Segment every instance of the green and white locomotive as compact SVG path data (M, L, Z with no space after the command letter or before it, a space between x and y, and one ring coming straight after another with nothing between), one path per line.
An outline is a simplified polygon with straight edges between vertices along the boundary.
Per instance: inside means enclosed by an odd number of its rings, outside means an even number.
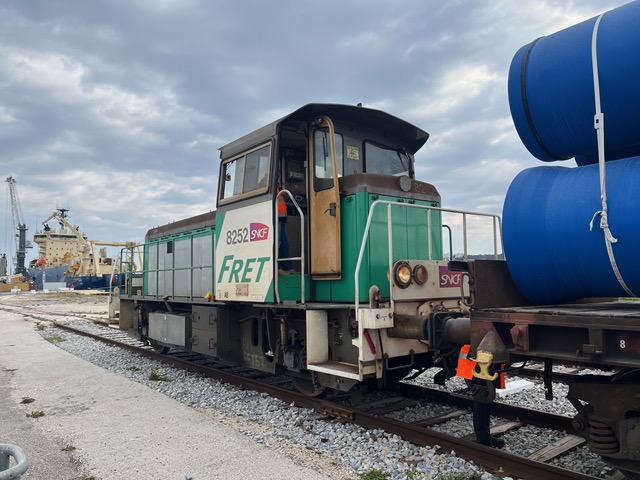
M430 137L424 130L382 111L356 106L328 104L309 104L221 148L216 211L150 229L145 239L142 277L128 274L121 296L120 326L161 351L173 348L201 353L225 362L292 376L300 389L314 396L327 388L347 391L360 381L389 387L412 371L440 365L470 339L468 274L449 270L443 239L451 238L451 226L443 223L444 214L458 220L466 255L467 219L478 216L488 221L493 233L494 254L499 254L499 217L443 209L435 186L415 179L414 155ZM286 241L290 249L278 248ZM281 221L286 206L286 222Z

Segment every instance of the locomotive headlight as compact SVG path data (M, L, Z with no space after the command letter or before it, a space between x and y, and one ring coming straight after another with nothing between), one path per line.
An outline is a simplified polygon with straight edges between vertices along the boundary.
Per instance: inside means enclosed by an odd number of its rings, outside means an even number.
M413 272L413 278L417 285L422 285L427 282L428 277L428 273L426 268L423 264L419 264L414 267Z
M398 287L402 288L406 288L410 285L412 277L411 269L408 263L409 262L401 261L395 264L393 271L393 275L394 281Z

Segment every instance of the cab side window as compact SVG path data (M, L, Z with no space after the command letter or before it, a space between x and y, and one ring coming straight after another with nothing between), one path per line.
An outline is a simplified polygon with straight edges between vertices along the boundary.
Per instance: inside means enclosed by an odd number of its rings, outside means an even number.
M268 188L269 172L270 145L265 145L224 162L222 166L222 186L220 190L220 200L227 200L236 197L241 197L253 194L266 192Z

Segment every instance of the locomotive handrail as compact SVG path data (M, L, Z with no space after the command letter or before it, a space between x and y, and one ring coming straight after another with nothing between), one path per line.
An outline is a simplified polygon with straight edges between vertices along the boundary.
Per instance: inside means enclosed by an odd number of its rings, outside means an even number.
M427 210L428 244L428 258L432 260L431 212L436 211L462 215L463 241L464 248L463 255L466 261L468 257L467 220L467 216L488 217L492 219L493 235L494 258L498 259L498 231L501 231L501 219L499 215L450 209L432 206L401 203L385 200L376 200L371 204L356 264L354 276L355 294L355 301L356 315L358 315L360 301L359 298L359 274L372 223L374 210L379 205L387 205L388 261L389 259L389 294L391 311L394 307L394 302L392 292L392 288L393 276L391 275L393 264L393 243L391 227L392 227L392 206L408 208ZM501 246L502 248L502 237L500 232Z
M280 222L276 221L275 250L275 279L274 288L277 303L281 303L279 292L279 262L289 260L300 260L301 264L300 270L301 294L301 303L305 304L305 264L304 219L304 215L299 205L289 190L283 189L277 193L274 203L274 212L277 217L277 207L279 198L286 193L289 197L296 208L300 217L300 228L301 250L301 255L298 257L279 258L279 250Z
M452 230L450 226L445 224L443 224L442 227L448 231L449 238L450 258L453 258L453 247Z
M133 273L143 273L144 261L143 252L140 250L145 246L143 244L138 243L121 248L118 259L119 261L114 262L109 284L109 304L111 300L114 284L113 279L116 277L119 289L125 287L125 291L131 291L132 285L132 279ZM137 253L139 263L136 264L134 256ZM116 275L116 269L118 269L117 276ZM126 272L126 276L122 274ZM137 268L139 265L140 269Z

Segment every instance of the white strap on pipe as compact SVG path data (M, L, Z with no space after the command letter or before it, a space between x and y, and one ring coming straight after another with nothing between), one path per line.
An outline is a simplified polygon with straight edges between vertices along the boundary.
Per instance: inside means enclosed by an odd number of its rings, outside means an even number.
M599 25L604 13L597 18L594 26L592 36L592 63L594 87L595 104L594 127L596 129L597 137L599 172L602 209L595 213L590 223L590 230L593 230L593 223L598 214L600 217L600 227L603 231L608 255L612 269L619 283L630 296L637 297L628 287L623 279L616 262L612 245L618 241L611 232L608 223L608 214L606 188L605 149L604 124L604 116L601 107L597 55L597 34Z

